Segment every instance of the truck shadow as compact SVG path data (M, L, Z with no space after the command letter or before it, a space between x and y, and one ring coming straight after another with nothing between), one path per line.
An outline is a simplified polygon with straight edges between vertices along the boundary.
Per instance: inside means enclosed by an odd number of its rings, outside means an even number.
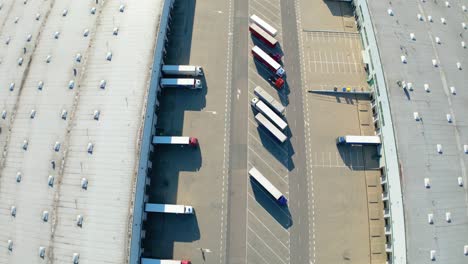
M351 170L356 171L371 170L375 170L379 169L379 161L380 157L378 148L380 147L369 145L353 145L345 144L343 145L337 145L337 149L344 164Z
M291 227L293 223L292 217L289 210L288 206L282 206L278 205L274 198L260 185L251 177L249 176L251 185L255 200L284 228L287 229Z
M201 238L196 212L192 215L163 214L161 213L148 213L145 223L145 231L146 236L142 243L144 249L143 257L167 259L173 259L174 244L177 242L192 242L200 239Z

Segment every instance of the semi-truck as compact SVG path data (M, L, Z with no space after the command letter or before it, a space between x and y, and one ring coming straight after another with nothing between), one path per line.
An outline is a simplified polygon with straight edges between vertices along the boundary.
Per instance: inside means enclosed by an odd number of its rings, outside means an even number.
M255 116L255 119L269 131L279 142L283 143L287 140L287 136L283 133L274 125L261 113L257 113Z
M162 71L164 75L185 76L190 76L194 77L203 75L203 71L201 66L185 65L163 65L162 67Z
M281 103L276 100L262 88L259 86L258 86L254 89L254 93L262 100L267 104L274 110L278 113L284 116L285 108Z
M180 214L193 214L193 207L191 206L182 205L166 204L146 203L145 206L145 212L167 213Z
M276 36L277 32L277 30L267 23L265 21L254 14L250 18L251 22L255 23L257 25L272 36Z
M276 126L282 130L286 129L287 127L287 123L279 116L272 110L262 101L255 97L251 100L251 105L253 106L259 111L270 119Z
M273 72L280 77L282 77L285 73L285 71L280 64L267 54L267 53L257 46L252 47L252 53L254 56L256 58L266 65Z
M337 138L337 144L347 144L366 145L379 145L381 144L381 140L379 136L362 136L344 135L346 136L341 136Z
M270 195L275 199L278 204L283 206L287 204L287 200L283 194L267 179L254 167L252 167L249 171L249 175L266 190L267 190Z
M159 259L141 258L141 264L191 264L191 261L189 260L177 260Z
M161 87L164 88L175 88L179 87L191 89L202 89L202 84L200 80L192 78L162 78L160 82Z
M255 36L266 44L270 47L273 48L277 45L278 41L268 33L256 24L255 23L251 23L249 26L249 31Z
M197 146L198 144L198 139L194 137L178 136L154 136L153 139L153 144L171 144L184 145Z

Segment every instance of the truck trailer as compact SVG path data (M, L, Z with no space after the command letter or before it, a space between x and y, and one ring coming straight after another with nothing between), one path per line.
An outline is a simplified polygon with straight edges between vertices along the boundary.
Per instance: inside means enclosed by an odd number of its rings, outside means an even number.
M202 84L200 80L192 78L161 78L160 83L161 87L164 88L179 88L177 87L192 89L202 89Z
M191 264L190 260L180 260L156 259L145 258L141 258L141 264Z
M287 123L279 116L272 110L262 101L255 97L251 100L251 105L253 106L259 111L270 119L276 126L282 130L286 129L287 127Z
M152 144L169 144L184 145L197 146L198 144L198 139L194 137L174 136L155 136L154 135Z
M277 30L267 23L265 21L254 14L250 18L251 22L255 23L256 24L272 36L275 37L277 33Z
M255 23L251 23L249 26L249 31L255 36L266 44L270 47L273 48L277 45L278 41L273 37L261 28L256 24Z
M194 77L203 75L203 71L201 66L185 65L163 65L162 68L162 72L164 75L185 76L190 76Z
M365 145L380 145L381 141L379 136L357 136L348 135L344 136L341 136L337 138L337 144L346 144Z
M252 52L253 56L262 62L264 64L272 71L281 78L285 73L285 71L280 64L267 54L267 53L257 46L252 47Z
M283 206L287 204L287 200L281 192L267 179L254 167L252 167L249 171L249 175L266 190L268 191L271 196L275 199L278 204Z
M193 207L191 206L182 205L164 204L146 203L145 206L145 212L167 213L182 214L193 214Z
M284 116L285 108L281 103L276 100L262 88L259 86L258 86L254 89L254 93L263 101L267 104L274 110L278 113Z
M280 143L284 143L287 139L287 136L283 133L261 113L257 113L255 116L255 119L269 131Z

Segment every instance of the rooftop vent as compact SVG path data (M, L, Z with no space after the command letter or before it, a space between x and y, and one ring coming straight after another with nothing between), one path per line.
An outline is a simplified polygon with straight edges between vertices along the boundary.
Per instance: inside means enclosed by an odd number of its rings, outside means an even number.
M447 8L451 7L450 3L447 1L445 1L445 5Z
M10 82L9 90L12 91L14 90L15 84L13 81L11 84Z
M44 258L45 256L45 247L41 246L40 248L39 246L39 256L40 258Z
M462 48L466 48L466 43L463 41L461 41L461 46Z
M110 52L107 52L106 56L106 60L111 61L112 59L112 52L108 51Z
M5 44L8 45L9 45L10 41L11 41L11 37L8 36L5 41Z
M12 205L10 208L10 212L11 216L15 217L17 212L17 211L16 207Z
M424 184L425 188L429 189L430 187L430 179L428 178L424 178Z
M114 27L113 31L113 35L118 35L119 29L118 27Z
M27 42L30 42L32 38L32 35L30 34L29 33L26 39Z
M76 62L81 62L82 56L80 53L77 53L75 57Z
M410 91L413 91L413 85L410 81L408 84L407 82L407 86Z
M95 110L93 116L94 120L98 121L100 116L100 110Z
M467 12L467 7L464 5L462 5L462 10L465 12Z
M415 121L420 121L421 119L421 118L418 112L414 112L413 114L413 118L414 116Z
M60 32L58 31L57 30L54 34L54 38L57 39L59 38Z
M426 92L430 92L429 84L424 84L424 89Z
M121 4L119 8L120 13L121 12L124 12L125 8L125 5L123 4Z
M407 60L405 55L401 55L401 62L405 64L407 63Z
M52 55L51 57L51 55L47 55L46 59L46 63L50 63Z
M431 261L435 261L436 259L436 251L435 250L431 250L430 253L430 259Z
M12 240L8 240L7 243L7 247L9 251L12 251L13 249L13 241Z
M454 95L456 95L456 88L453 86L450 87L450 92Z
M452 121L452 117L451 114L446 114L446 118L448 123L452 123L453 119Z
M64 120L68 119L67 118L67 114L68 114L66 110L62 110L61 114L61 118Z
M84 178L82 178L81 181L81 187L82 189L87 190L88 186L88 179Z
M89 29L85 29L83 33L84 38L85 37L88 37L89 33Z
M439 37L435 37L435 41L437 44L441 44L441 41Z
M87 147L87 151L90 155L91 154L93 153L93 149L94 147L93 143L89 142Z
M433 214L431 213L429 214L428 215L428 224L433 224L434 223Z
M440 20L441 20L441 23L445 25L446 23L446 19L442 17Z
M423 21L424 19L424 18L421 14L417 14L417 16L418 20Z
M416 40L415 35L414 33L410 33L410 39L412 40Z
M467 24L464 22L461 23L462 27L462 28L466 30L467 28Z
M61 143L57 141L56 143L55 141L54 150L56 152L58 152L60 150L61 144Z
M24 149L22 150L27 150L28 146L28 141L26 138L23 142L22 148Z
M6 119L7 115L7 111L5 110L3 110L1 115L2 119Z
M68 86L69 89L73 89L75 85L75 81L74 80L70 80Z
M432 23L433 21L433 19L431 15L429 15L428 17L427 15L427 20Z
M68 9L64 9L62 13L63 18L64 17L67 16L68 12Z
M100 83L100 87L101 89L105 89L107 83L106 80L101 80Z
M451 213L450 212L446 212L446 221L447 223L451 223L452 222Z
M33 119L34 119L36 114L36 110L34 109L32 109L30 113L30 118Z
M79 253L73 253L73 257L72 258L73 264L78 264L79 262Z
M42 90L43 89L43 85L44 85L43 81L39 81L37 86L38 90Z
M35 18L38 22L41 16L39 13L37 13Z
M15 17L14 22L16 25L18 23L19 19L19 17Z
M93 7L90 9L90 12L93 16L96 12L96 9L97 8Z
M465 256L468 256L468 245L466 245L465 244L464 249L463 251Z
M17 183L21 182L22 178L22 173L21 172L17 172L16 177L16 182L19 182Z
M83 221L83 216L81 215L77 215L76 218L76 222L77 226L82 227Z
M460 62L457 62L456 65L459 70L462 70L462 66Z
M463 187L464 183L463 182L463 178L462 177L458 177L457 182L458 182L458 186Z
M442 154L443 152L442 145L440 144L438 144L436 145L437 153Z
M49 217L49 212L45 210L45 211L42 212L42 216L41 219L45 222L47 222Z
M434 67L438 67L438 63L436 59L432 59L432 64Z
M21 66L22 66L23 62L23 58L21 56L18 60L18 65Z

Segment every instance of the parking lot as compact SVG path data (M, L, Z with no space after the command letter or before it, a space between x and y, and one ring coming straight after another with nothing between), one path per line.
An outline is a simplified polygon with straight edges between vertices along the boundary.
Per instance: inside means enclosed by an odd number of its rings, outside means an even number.
M172 14L172 22L165 61L166 64L189 64L202 66L205 74L202 79L204 87L201 91L175 88L168 88L161 93L157 127L157 133L161 135L191 136L199 139L199 148L184 147L173 145L157 145L152 159L153 167L148 193L148 202L191 205L194 209L195 215L149 214L145 224L146 238L143 242L144 256L148 257L168 259L189 259L196 263L221 263L224 256L226 198L225 143L226 88L227 32L229 6L227 1L176 1Z
M385 255L382 204L380 200L381 190L379 182L379 168L376 147L336 146L336 137L346 135L374 135L374 128L370 100L364 96L351 94L337 95L326 95L308 92L312 90L330 90L350 87L359 91L367 91L366 75L361 53L361 41L353 22L352 10L348 3L315 0L309 2L301 1L302 43L304 91L306 95L304 99L305 108L307 156L313 202L311 206L314 238L312 245L316 263L385 263Z

